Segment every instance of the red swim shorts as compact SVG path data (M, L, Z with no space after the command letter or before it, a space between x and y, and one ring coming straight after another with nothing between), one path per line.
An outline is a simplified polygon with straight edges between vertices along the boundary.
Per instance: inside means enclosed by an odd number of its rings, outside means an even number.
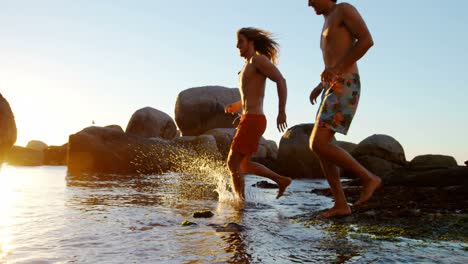
M262 114L247 114L241 116L240 122L237 128L237 131L233 139L231 146L232 150L243 154L249 156L256 152L258 148L258 144L262 136L265 131L267 123L265 116Z

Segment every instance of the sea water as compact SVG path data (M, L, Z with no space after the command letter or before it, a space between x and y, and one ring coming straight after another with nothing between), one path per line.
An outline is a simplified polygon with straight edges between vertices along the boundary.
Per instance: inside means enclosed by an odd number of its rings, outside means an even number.
M194 174L170 173L159 175L126 176L110 175L91 175L76 177L67 175L66 167L17 167L4 164L0 171L0 263L468 263L467 244L459 242L421 241L402 237L389 241L363 239L341 234L312 225L308 226L293 220L297 216L324 209L332 205L332 199L311 193L312 189L328 187L324 180L295 180L280 199L275 199L277 189L261 189L251 186L264 178L251 175L246 175L246 190L247 202L243 207L236 203L231 192L229 175L225 169L200 171ZM215 215L210 218L193 218L192 213L200 210L211 210ZM241 230L228 230L221 228L228 223L237 223ZM181 226L185 219L197 224L190 226Z

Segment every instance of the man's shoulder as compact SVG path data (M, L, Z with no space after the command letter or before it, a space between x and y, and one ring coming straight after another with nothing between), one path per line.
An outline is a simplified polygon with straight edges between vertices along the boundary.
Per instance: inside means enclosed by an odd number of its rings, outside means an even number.
M251 61L253 63L258 62L263 63L261 62L269 61L269 60L265 55L261 54L254 54L256 55L252 56Z
M356 8L351 4L346 2L343 2L336 4L337 7L341 9L344 8Z
M251 64L256 67L262 67L264 65L271 63L270 59L268 59L265 55L261 54L255 54L251 59Z
M352 4L344 2L336 4L338 10L340 10L340 12L344 13L346 12L355 11L356 9Z
M335 5L337 5L337 9L340 18L344 19L352 17L354 17L359 13L355 7L351 4L344 2L340 3Z

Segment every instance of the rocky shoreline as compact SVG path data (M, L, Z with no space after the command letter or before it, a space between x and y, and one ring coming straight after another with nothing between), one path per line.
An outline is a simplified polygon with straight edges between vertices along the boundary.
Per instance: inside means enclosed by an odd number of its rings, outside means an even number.
M0 137L0 164L4 160L13 165L29 166L52 165L66 165L70 174L102 174L129 175L162 173L170 171L183 171L188 166L202 167L208 163L224 166L237 123L236 115L224 114L224 105L240 100L238 89L218 86L205 86L186 89L179 94L175 106L175 118L152 107L145 107L136 111L131 117L125 130L116 124L103 127L91 126L70 135L69 141L61 146L49 146L45 143L33 139L26 147L14 146L17 132L13 112L5 98L0 95L0 126L2 133ZM397 236L402 235L410 237L462 241L467 242L468 233L468 161L464 161L467 166L459 166L452 156L430 154L417 156L410 161L406 160L404 148L396 139L388 135L372 135L357 143L338 141L333 142L345 150L369 170L382 178L383 186L365 205L354 207L352 216L337 219L321 220L317 218L318 212L296 217L297 221L307 224L324 225L341 225L345 231L350 230L353 223L357 223L364 231ZM252 158L279 173L294 178L323 178L318 159L309 149L308 140L314 124L298 124L288 129L282 137L279 146L273 141L262 138L257 152ZM350 202L355 201L361 192L354 179L346 183L345 192ZM332 197L329 189L313 191L318 194ZM354 178L351 173L342 170L343 177Z
M465 186L431 187L389 186L382 186L367 203L359 206L352 206L353 213L349 216L329 219L323 219L319 216L321 211L295 217L295 220L304 224L330 228L332 226L341 232L357 234L371 234L373 239L395 239L400 236L414 239L446 241L468 242L468 192ZM359 198L361 187L345 185L344 190L349 202L354 202ZM311 192L321 195L332 197L330 189L318 189Z

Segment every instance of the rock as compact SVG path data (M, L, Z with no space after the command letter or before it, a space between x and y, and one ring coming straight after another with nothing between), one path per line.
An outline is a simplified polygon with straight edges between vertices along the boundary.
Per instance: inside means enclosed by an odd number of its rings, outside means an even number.
M41 151L45 150L48 146L47 144L41 141L37 140L33 140L29 141L26 147L34 150Z
M119 125L114 125L116 124L112 125L105 126L106 128L110 128L115 129L123 133L124 133L124 132L123 128Z
M0 94L0 132L1 130L0 137L0 164L2 163L6 155L10 150L16 141L17 137L17 131L15 119L13 113L7 100Z
M394 171L382 177L384 185L403 186L421 186L444 187L449 186L462 185L468 188L468 168L465 166L459 166L455 167L423 170L419 169L415 170L411 170L411 168L402 168Z
M211 211L207 210L203 210L205 211L198 211L193 213L192 216L195 218L209 218L213 216L214 215Z
M278 189L278 185L273 183L271 183L267 181L259 181L252 185L252 187L255 187L267 189Z
M223 112L226 105L240 100L240 94L238 88L229 88L218 86L205 86L192 88L182 91L177 97L175 109L175 120L183 136L195 136L200 135L211 129L218 128L233 128L237 127L238 119L236 120L237 115L227 114Z
M282 137L280 141L278 153L278 161L279 171L286 176L293 178L320 178L324 177L318 158L315 153L312 152L309 147L309 140L314 124L301 124L289 128Z
M196 223L186 220L184 220L181 224L181 226L187 226L198 225Z
M431 155L427 154L429 155L423 155L417 156L410 161L409 165L410 167L415 168L443 168L456 167L457 163L454 157L442 155Z
M357 146L357 144L349 142L343 141L338 141L334 142L335 145L343 149L349 153L352 153Z
M18 146L13 146L9 152L8 153L5 160L10 164L12 165L21 166L39 166L43 165L43 160L44 158L43 151L36 150L28 148L26 148Z
M166 140L153 140L127 133L123 133L113 128L95 127L88 127L77 133L70 135L69 140L67 165L69 174L78 175L85 173L103 173L126 174L141 174L160 173L168 171L171 167L170 153L174 151L173 147Z
M360 156L355 159L359 162L359 163L373 173L381 177L384 176L389 173L396 169L402 168L402 166L396 163L391 162L381 158L373 156Z
M352 152L353 157L357 158L363 156L372 156L394 163L398 165L405 166L407 162L406 161L405 154L403 148L400 143L390 136L386 135L375 134L375 135L369 137L360 142L357 146Z
M278 147L275 141L271 140L265 140L265 142L263 144L266 148L267 152L266 157L276 160L278 155ZM262 144L262 140L261 143Z
M43 151L44 156L43 163L44 165L48 165L61 166L66 165L68 143L61 146L50 146ZM123 134L123 129L122 132Z
M165 113L153 108L149 107L144 108L140 109L133 114L128 124L126 129L126 133L137 135L147 138L155 137L159 137L165 139L172 139L176 137L177 133L177 129L175 124L173 120L170 116Z
M185 136L174 139L174 142L183 146L188 147L192 149L200 156L209 157L220 160L221 159L221 155L218 149L214 136L210 135L201 135L199 136Z
M222 156L222 159L226 160L227 157L230 150L230 147L234 136L236 132L236 128L216 128L208 131L203 134L207 135L211 135L215 138L218 149Z

